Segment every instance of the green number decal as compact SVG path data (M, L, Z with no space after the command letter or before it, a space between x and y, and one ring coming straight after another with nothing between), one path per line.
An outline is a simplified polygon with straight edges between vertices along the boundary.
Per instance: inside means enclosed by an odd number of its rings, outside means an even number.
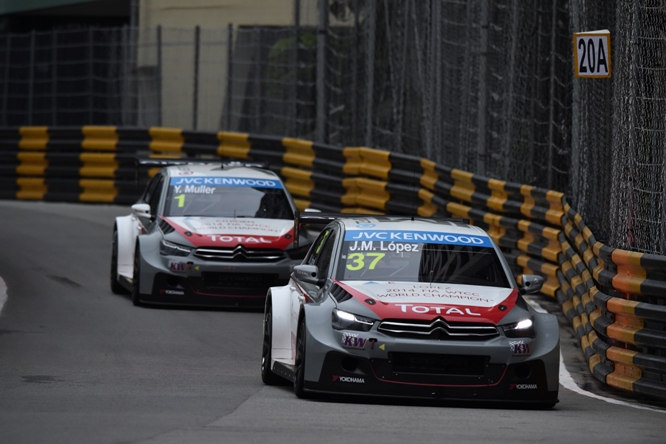
M356 271L362 269L365 265L363 260L364 256L362 253L352 253L348 255L348 261L352 261L352 263L348 263L346 266L347 269L351 271Z
M185 198L185 194L179 194L181 195L174 196L174 199L178 201L178 207L181 208L184 206Z
M385 253L374 253L370 252L366 255L370 257L375 257L375 258L370 264L368 268L371 270L374 270L376 265L385 255Z
M361 253L352 253L348 255L348 262L346 268L351 271L357 271L365 267L366 265L364 260L366 255L374 258L368 266L368 270L374 270L378 262L384 257L385 257L385 253L376 253L370 252L365 254Z

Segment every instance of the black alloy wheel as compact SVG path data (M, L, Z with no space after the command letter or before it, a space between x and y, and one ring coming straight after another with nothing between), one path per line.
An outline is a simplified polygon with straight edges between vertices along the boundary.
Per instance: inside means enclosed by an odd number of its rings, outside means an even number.
M118 294L127 294L128 292L126 288L119 283L118 278L118 236L117 229L118 228L114 227L113 235L112 250L111 264L110 277L110 286L113 293Z
M294 373L294 382L293 386L295 395L300 398L309 398L309 394L304 390L304 374L306 354L306 343L305 320L302 315L298 325L296 344L296 353Z
M266 306L266 311L264 319L263 345L262 350L261 375L263 383L267 385L277 385L284 381L282 378L272 372L271 368L272 332L272 308L270 304Z

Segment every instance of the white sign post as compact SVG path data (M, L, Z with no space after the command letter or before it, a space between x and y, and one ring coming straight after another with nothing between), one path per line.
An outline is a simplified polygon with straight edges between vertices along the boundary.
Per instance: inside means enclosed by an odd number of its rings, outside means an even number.
M611 52L610 31L606 30L599 30L586 32L574 33L573 38L575 70L575 76L579 78L611 78Z

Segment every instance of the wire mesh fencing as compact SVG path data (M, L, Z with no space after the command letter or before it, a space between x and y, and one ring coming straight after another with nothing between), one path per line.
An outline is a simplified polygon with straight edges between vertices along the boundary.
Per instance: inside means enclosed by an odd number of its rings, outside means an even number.
M127 53L131 47L132 36L130 28L112 29L90 28L73 30L19 34L5 34L0 37L2 68L2 101L1 120L3 125L66 125L84 122L91 124L101 123L124 124L136 123L127 113L134 114L128 95L131 65Z
M610 163L609 175L602 177L611 195L608 207L609 219L602 218L603 222L610 224L602 229L608 232L611 242L618 247L633 250L666 254L666 38L666 4L660 1L642 0L634 2L624 2L618 1L614 80L607 118L612 126L610 142L607 146L596 146L599 158L605 158L604 163Z
M367 146L428 158L444 165L495 178L563 191L600 241L618 248L662 254L666 253L666 168L664 161L666 122L666 5L660 0L555 0L532 2L509 0L294 0L293 23L270 26L221 25L218 29L96 28L0 35L1 125L79 125L160 126L210 131L225 130L301 138L341 146ZM610 29L612 37L613 74L611 79L578 79L573 76L572 32Z

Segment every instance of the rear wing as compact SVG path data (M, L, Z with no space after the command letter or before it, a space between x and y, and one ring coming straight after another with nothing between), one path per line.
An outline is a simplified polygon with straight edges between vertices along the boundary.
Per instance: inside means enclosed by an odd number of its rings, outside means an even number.
M157 168L161 168L171 166L196 165L208 165L219 166L220 168L229 167L244 167L257 168L269 170L270 164L267 162L228 161L200 159L191 159L183 158L179 159L159 158L140 158L138 157L134 159L136 163L135 174L136 182L139 183L139 173L140 167Z
M183 165L214 165L222 167L228 166L231 167L252 167L256 168L269 169L269 162L263 162L227 161L200 159L184 159L152 158L136 158L137 167L141 166L156 167L178 166Z
M321 225L322 229L329 223L337 219L346 218L354 218L387 217L383 215L373 214L334 213L314 211L308 211L302 212L296 211L294 221L294 248L298 248L298 244L300 239L300 232L303 228L303 225Z
M302 212L296 211L294 222L294 248L297 248L300 237L300 231L304 225L321 225L323 230L324 226L333 221L339 219L376 219L378 218L386 220L414 220L414 216L404 215L363 214L347 213L339 213L310 211ZM437 217L425 217L419 216L420 219L427 219L439 221L446 221L470 224L470 219Z

